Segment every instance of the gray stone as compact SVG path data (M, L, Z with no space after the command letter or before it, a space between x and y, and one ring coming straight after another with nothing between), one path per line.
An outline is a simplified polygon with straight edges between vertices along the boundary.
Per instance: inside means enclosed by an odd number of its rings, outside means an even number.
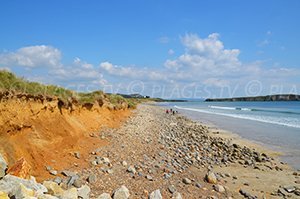
M48 172L52 175L56 176L58 173L56 170L51 170Z
M152 192L151 193L149 197L149 199L162 199L162 197L161 193L159 189L156 190Z
M0 179L5 176L5 173L7 168L7 164L5 160L1 154L0 155Z
M187 178L183 178L183 180L182 180L184 184L191 184L193 182L191 180Z
M214 185L213 188L214 186L214 190L220 193L224 193L225 192L225 188L221 185Z
M134 166L129 166L127 170L127 172L134 174L136 173L136 168L135 170Z
M61 172L63 175L69 177L77 175L75 172L69 171L67 170L65 170Z
M35 178L33 177L32 176L30 180L23 179L9 174L5 176L4 176L2 180L0 180L0 190L11 195L15 192L17 187L21 184L23 184L26 188L34 190L36 192L44 193L47 192L47 188L44 186L36 182Z
M81 179L78 178L77 180L76 178L73 184L74 187L79 188L81 187L83 183Z
M112 199L110 195L111 194L105 193L101 194L101 195L96 198L98 199Z
M122 185L119 189L115 190L113 194L113 199L128 199L130 195L129 192L129 191L126 186Z
M88 177L87 181L90 183L95 183L97 179L96 175L94 174L90 174Z
M68 187L72 186L77 179L79 179L79 176L77 175L73 175L75 176L71 176L68 178L67 185Z
M83 185L83 186L77 189L78 198L79 197L83 199L89 199L89 195L91 190L89 186L87 185Z
M289 193L291 193L295 191L296 190L294 186L286 186L282 187L285 188L283 189Z
M53 181L54 182L58 184L58 185L62 183L62 179L60 177L56 177Z
M147 175L146 178L147 180L152 181L153 181L153 177L149 175Z
M182 199L182 197L180 193L179 192L175 192L172 197L172 199Z
M176 193L176 189L174 185L170 185L168 188L169 192L173 194L175 191Z

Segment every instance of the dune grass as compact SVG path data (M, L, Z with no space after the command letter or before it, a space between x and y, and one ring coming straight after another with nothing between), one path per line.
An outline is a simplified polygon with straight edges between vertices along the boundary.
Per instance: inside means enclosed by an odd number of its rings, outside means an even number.
M36 82L31 82L23 78L17 77L14 73L3 70L0 70L0 91L13 91L19 93L23 93L35 95L39 95L54 96L66 101L66 100L70 98L74 98L78 100L78 102L82 104L87 103L93 103L98 100L105 100L109 102L114 105L120 104L124 102L128 104L128 107L133 108L136 106L137 100L131 99L126 99L119 95L111 94L106 94L102 91L95 91L87 93L77 92L70 90L54 85L46 85Z

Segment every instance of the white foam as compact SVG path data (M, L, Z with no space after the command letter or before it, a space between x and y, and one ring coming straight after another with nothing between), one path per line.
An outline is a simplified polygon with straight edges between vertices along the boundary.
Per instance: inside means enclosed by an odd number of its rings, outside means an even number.
M282 118L278 117L274 117L268 116L270 117L265 116L253 115L245 115L237 114L223 113L213 112L200 109L182 107L174 106L179 109L192 111L197 112L212 114L218 115L231 117L241 119L249 120L267 123L285 126L296 128L300 128L300 120L296 119L298 118L292 118L284 117Z

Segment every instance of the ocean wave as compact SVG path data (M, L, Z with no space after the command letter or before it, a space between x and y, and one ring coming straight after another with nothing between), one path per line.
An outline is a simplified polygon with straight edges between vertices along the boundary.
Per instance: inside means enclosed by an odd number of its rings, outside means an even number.
M207 106L210 108L214 109L231 110L248 111L266 112L275 113L292 114L300 115L300 112L287 111L275 110L266 109L250 108L235 107L231 107L217 106Z
M192 111L197 112L212 114L218 115L231 117L234 118L249 120L261 122L266 123L273 124L290 127L296 128L300 128L300 119L294 118L288 118L286 117L282 118L274 117L268 116L270 117L265 116L253 115L244 115L228 113L221 113L209 111L201 109L190 108L175 106L175 108L179 109Z

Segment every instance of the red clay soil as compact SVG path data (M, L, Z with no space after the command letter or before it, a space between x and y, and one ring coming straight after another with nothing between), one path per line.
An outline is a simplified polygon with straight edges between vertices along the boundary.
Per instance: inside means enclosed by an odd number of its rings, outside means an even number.
M91 110L87 110L83 108L75 108L75 111L71 113L67 110L63 110L62 115L57 107L57 102L49 102L42 104L38 102L26 102L16 99L0 103L0 153L4 155L10 166L22 157L25 158L32 168L32 175L36 177L39 182L51 177L49 173L46 169L46 166L50 166L54 169L58 171L74 167L85 168L89 162L87 159L89 153L95 149L108 144L106 140L101 140L99 136L100 129L104 127L116 128L130 115L130 110L111 111L105 108L95 107ZM80 152L80 158L78 159L74 156L74 152Z

